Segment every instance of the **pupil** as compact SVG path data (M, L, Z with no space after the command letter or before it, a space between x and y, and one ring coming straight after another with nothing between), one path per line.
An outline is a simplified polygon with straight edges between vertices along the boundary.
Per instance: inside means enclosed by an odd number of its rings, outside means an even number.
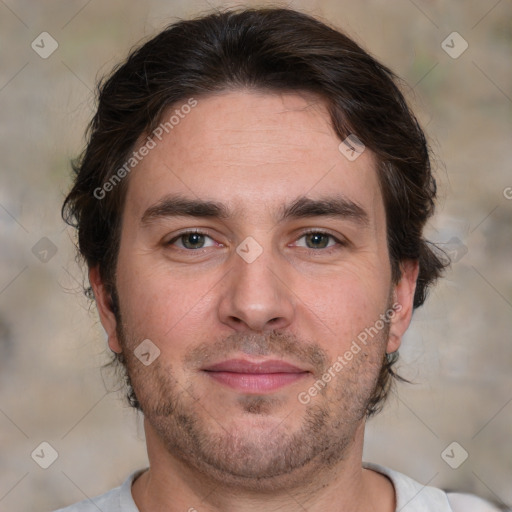
M204 236L200 234L196 233L191 233L185 236L185 246L188 247L188 245L193 245L191 246L198 245L202 245Z
M324 243L322 245L321 240L323 237L324 241L328 238L326 236L322 234L317 233L315 234L310 235L312 243L315 244L314 248L323 247L324 247L327 245ZM320 245L318 245L318 243L320 240Z

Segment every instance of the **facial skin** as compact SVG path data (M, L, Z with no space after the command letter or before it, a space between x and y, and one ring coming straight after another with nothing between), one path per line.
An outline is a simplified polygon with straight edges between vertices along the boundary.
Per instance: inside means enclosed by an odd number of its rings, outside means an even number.
M97 269L91 269L90 278L111 350L124 352L132 384L144 412L150 469L135 482L132 493L141 511L156 510L290 510L341 510L395 510L392 484L382 475L361 469L365 412L386 352L396 351L410 320L418 268L415 262L404 262L402 280L393 285L387 246L385 212L372 153L367 149L352 163L340 153L338 140L322 102L312 96L251 91L232 91L197 99L199 104L142 160L130 175L124 211L116 281L122 324L117 322ZM230 359L287 361L304 371L297 379L272 391L235 390L214 378L204 367ZM359 333L373 325L396 302L402 308L307 405L298 401L298 394L308 390L338 358L347 352ZM224 217L169 216L163 202L179 196L188 200L221 202L229 215ZM314 201L344 199L345 216L314 215L281 219L282 210L302 197ZM161 354L147 367L136 358L133 351L146 338L159 348ZM241 244L251 236L263 252L250 264L236 252L239 246L253 252L257 246ZM205 236L181 236L185 230L196 230Z

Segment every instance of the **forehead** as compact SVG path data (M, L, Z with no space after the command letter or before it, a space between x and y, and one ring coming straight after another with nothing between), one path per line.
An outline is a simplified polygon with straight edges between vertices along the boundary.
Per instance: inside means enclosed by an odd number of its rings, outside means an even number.
M257 219L271 211L282 210L282 206L299 197L321 198L340 194L364 208L372 219L384 211L373 156L367 149L355 160L351 161L339 150L340 140L334 131L325 104L315 95L292 93L273 93L257 91L231 91L195 99L197 103L194 108L181 109L187 100L173 106L162 118L164 123L174 116L160 140L154 137L156 144L133 170L129 178L125 213L142 217L147 208L157 203L167 195L180 195L195 199L221 201L237 213L237 219Z

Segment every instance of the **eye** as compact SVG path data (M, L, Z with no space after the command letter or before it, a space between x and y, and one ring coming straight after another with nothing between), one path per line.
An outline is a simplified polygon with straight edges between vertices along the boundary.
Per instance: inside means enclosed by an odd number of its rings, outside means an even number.
M216 244L211 237L199 231L187 231L180 234L167 242L166 245L177 245L178 248L188 250L195 250L202 249L208 247L215 246ZM213 243L205 246L206 239L210 239Z
M305 239L305 245L299 245L299 246L314 250L323 249L329 249L337 245L347 245L343 242L342 242L335 237L329 233L320 231L308 231L301 236L298 240ZM333 243L329 244L329 239L331 239Z
M207 234L197 230L189 230L181 233L164 244L167 246L175 246L179 249L193 251L217 246L222 247L223 245L216 242ZM316 230L312 230L302 234L297 240L296 246L312 250L327 249L325 252L336 249L336 246L347 246L346 242L340 240L330 233ZM304 244L297 243L304 238ZM210 243L206 242L210 239Z

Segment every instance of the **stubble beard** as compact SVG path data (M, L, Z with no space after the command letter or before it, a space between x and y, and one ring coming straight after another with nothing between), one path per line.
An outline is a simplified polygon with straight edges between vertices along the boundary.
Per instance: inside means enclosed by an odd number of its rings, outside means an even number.
M133 350L141 340L118 322L118 335L123 347L127 374L145 417L171 456L177 458L188 467L213 481L235 488L258 492L271 492L286 488L299 487L311 481L312 477L332 468L347 457L358 428L364 421L370 400L375 390L385 354L385 347L389 332L388 325L346 366L307 404L300 403L295 394L288 399L297 403L295 409L302 410L300 422L289 423L286 416L270 425L269 416L283 416L279 409L281 400L272 395L241 395L237 402L237 413L253 419L256 428L248 429L245 421L242 426L214 416L215 404L207 403L198 391L193 374L188 383L176 381L172 365L158 358L149 366L145 366L134 356ZM323 349L315 343L298 343L296 338L272 332L263 335L237 333L214 344L203 343L188 352L184 360L195 364L196 370L199 362L216 353L227 353L235 347L249 354L293 356L302 361L315 362L315 379L319 379L333 363ZM313 384L310 378L304 390Z

